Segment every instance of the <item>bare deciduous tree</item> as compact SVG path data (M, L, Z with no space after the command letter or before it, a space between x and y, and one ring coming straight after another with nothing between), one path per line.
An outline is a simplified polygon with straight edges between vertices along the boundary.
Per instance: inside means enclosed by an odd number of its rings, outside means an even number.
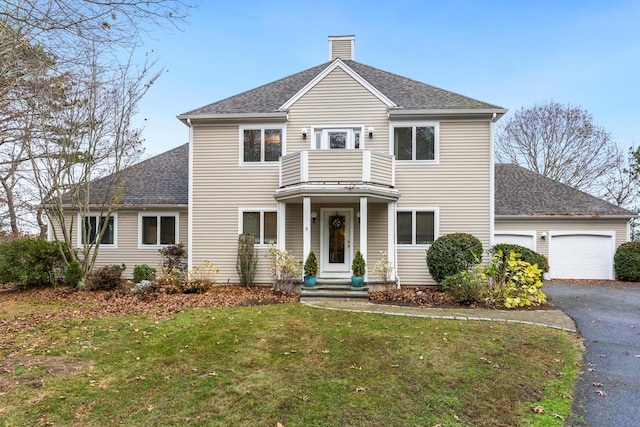
M605 176L620 160L620 153L609 132L595 125L590 114L582 108L552 102L520 109L496 131L496 157L498 161L516 163L526 168L581 190L598 193L599 183Z

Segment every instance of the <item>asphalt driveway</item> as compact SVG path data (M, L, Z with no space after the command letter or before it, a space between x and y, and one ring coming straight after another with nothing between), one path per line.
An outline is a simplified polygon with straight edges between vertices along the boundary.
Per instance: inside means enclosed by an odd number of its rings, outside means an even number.
M640 284L623 284L613 283L601 284L554 282L546 282L543 289L552 304L560 308L574 320L588 350L584 356L583 376L579 381L574 396L574 411L584 419L567 420L567 425L600 427L598 426L635 427L640 425Z

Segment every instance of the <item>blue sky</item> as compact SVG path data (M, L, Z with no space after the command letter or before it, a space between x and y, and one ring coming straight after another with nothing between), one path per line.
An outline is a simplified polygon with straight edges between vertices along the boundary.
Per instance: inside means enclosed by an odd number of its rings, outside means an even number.
M609 131L621 147L640 146L640 137L637 130L640 125L640 0L472 1L345 1L228 1L203 0L181 32L153 33L144 46L159 56L159 63L167 69L140 104L140 116L148 119L144 134L147 155L155 155L188 141L188 128L176 119L176 115L328 61L328 35L355 35L355 60L388 71L507 108L512 113L521 108L549 101L578 106L591 113L595 123Z

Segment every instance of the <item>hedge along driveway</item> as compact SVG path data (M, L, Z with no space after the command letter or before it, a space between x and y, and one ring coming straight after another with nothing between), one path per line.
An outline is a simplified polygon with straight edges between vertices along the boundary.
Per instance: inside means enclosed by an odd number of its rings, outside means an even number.
M589 426L599 426L636 427L640 418L640 285L635 284L611 282L593 283L571 283L551 281L546 283L544 288L552 303L563 310L574 319L580 332L584 337L584 343L587 350L584 356L583 377L577 382L574 404L574 412L583 416ZM577 420L572 425L581 425Z

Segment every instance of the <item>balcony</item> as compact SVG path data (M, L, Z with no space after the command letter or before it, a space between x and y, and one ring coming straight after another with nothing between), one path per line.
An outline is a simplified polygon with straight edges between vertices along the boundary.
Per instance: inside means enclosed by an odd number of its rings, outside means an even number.
M292 153L282 157L280 161L280 177L279 184L281 189L292 186L307 185L366 185L393 188L395 184L395 172L394 157L385 153L368 150L352 149L350 150L304 150Z

